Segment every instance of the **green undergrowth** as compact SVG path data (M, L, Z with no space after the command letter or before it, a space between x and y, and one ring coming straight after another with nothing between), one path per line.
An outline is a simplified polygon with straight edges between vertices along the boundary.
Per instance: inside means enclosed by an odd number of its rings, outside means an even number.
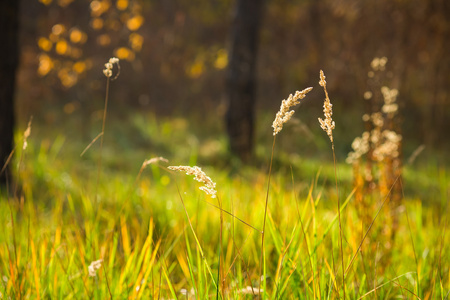
M423 166L406 165L402 183L405 197L396 212L398 223L395 237L385 234L393 219L384 206L376 215L384 200L383 196L372 195L373 210L368 221L362 218L352 192L352 174L343 154L339 154L337 167L343 236L343 254L346 271L344 285L341 270L334 169L325 138L312 131L309 139L289 147L295 128L287 128L276 147L270 191L265 244L265 290L259 291L260 273L261 234L267 185L271 132L257 134L256 159L252 166L241 166L228 157L225 138L219 125L206 126L180 118L157 118L151 114L108 116L103 150L100 177L97 185L99 150L98 141L80 157L83 151L100 130L95 120L85 133L74 130L78 124L77 118L69 118L60 126L48 126L37 121L32 127L27 150L18 149L12 167L22 186L16 190L2 191L0 205L0 291L3 299L135 299L250 299L261 297L268 299L343 299L343 288L348 299L448 299L450 288L450 245L448 195L449 190L448 169L435 163ZM210 198L198 189L199 184L190 177L168 171L167 165L199 165L217 185L218 199ZM148 165L138 177L143 161L156 156L164 156L170 162ZM102 266L89 277L89 265L100 259ZM18 131L16 141L21 146L22 133ZM317 147L304 152L301 147ZM219 207L224 209L222 223ZM310 155L320 149L321 155Z

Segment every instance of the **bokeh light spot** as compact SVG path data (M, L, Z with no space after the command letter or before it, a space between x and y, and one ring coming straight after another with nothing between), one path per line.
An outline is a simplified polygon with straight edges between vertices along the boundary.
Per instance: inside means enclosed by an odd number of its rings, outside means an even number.
M54 66L52 59L46 54L41 54L39 57L39 62L38 73L40 76L44 76L48 74Z
M127 22L127 26L130 31L135 31L139 29L142 25L144 21L144 19L142 16L138 15L137 16L130 18Z
M168 175L165 175L161 176L161 177L160 181L163 186L167 186L170 182L170 177L166 176Z
M52 46L52 42L48 39L44 37L40 37L42 38L39 38L38 43L39 48L47 52L51 50Z
M60 24L55 24L52 28L52 32L53 34L58 36L59 35L63 33L64 33L65 29L64 25Z
M140 51L142 47L143 41L143 37L140 35L136 33L131 33L129 37L129 41L131 48L135 51Z
M93 18L95 19L92 19L91 23L91 27L96 30L99 30L103 28L103 23L104 23L102 19L98 18Z
M73 64L72 68L76 73L80 74L84 72L86 70L87 66L85 62L80 61Z
M117 0L116 5L116 6L118 10L122 10L122 11L126 9L127 8L129 3L128 0Z
M66 54L68 52L69 48L69 46L66 40L62 39L61 40L57 42L55 49L57 53L57 54L62 55Z
M97 37L97 44L99 44L101 46L107 46L111 43L111 39L110 39L109 35L105 34L103 34Z
M117 57L120 59L124 59L130 61L134 60L135 56L134 52L129 49L125 47L123 47L116 49L114 52L116 57Z
M214 67L217 69L224 69L228 64L228 54L226 50L224 49L220 49L217 53L216 59L215 59L214 63Z
M76 107L74 103L72 102L65 104L63 108L64 113L69 115L73 113L75 111Z
M86 42L87 40L87 35L83 32L80 30L76 28L73 28L70 33L70 39L72 43L82 43L82 44Z
M199 61L196 61L192 64L190 66L187 70L187 74L190 78L194 78L194 79L199 77L203 74L204 70L204 64L203 62L198 60Z

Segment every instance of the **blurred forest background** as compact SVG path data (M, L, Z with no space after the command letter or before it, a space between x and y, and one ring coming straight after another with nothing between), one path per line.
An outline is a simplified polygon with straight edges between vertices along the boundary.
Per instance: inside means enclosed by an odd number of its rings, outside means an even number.
M68 118L79 121L74 129L84 133L87 142L93 138L87 133L91 123L98 120L104 103L105 79L102 73L103 65L112 55L121 59L121 75L112 85L110 111L112 119L127 113L136 114L147 111L159 116L181 116L201 124L206 120L217 123L218 130L223 130L223 119L227 104L225 86L233 11L236 1L226 0L22 0L20 14L20 61L16 106L19 122L23 128L31 115L39 122L52 126L67 122ZM291 93L309 86L317 87L319 69L325 70L336 123L337 149L344 159L354 137L363 132L364 94L370 87L370 64L374 57L387 57L388 61L383 84L399 90L399 102L406 156L421 144L443 154L449 148L450 135L450 2L446 0L374 0L366 1L344 0L278 0L263 2L264 6L258 44L256 108L258 119L266 112L272 120L281 101ZM323 94L311 94L301 108L304 113L297 115L304 129L294 139L306 139L304 133L317 126L317 116L322 116Z

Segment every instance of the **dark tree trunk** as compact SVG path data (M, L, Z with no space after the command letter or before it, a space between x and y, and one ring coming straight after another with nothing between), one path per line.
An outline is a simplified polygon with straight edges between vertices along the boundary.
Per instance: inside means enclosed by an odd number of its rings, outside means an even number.
M12 150L13 140L14 116L14 96L16 72L18 64L18 40L19 24L18 20L19 12L19 0L2 0L0 3L0 39L3 45L0 48L0 169L2 169L6 161ZM0 175L0 185L5 185L11 178L7 168Z
M231 39L231 45L230 58L227 76L227 88L228 105L226 117L226 124L230 147L231 152L243 161L247 161L251 158L253 147L254 123L255 95L255 74L258 37L263 4L263 0L237 0L233 20Z

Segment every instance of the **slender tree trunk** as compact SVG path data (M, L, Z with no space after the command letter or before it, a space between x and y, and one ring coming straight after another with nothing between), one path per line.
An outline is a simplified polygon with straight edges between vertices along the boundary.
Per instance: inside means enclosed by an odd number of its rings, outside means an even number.
M19 10L19 0L2 0L0 3L0 39L2 42L0 49L0 170L3 166L12 150L13 141L14 115L14 96L16 71L18 64L18 30L19 24L18 20ZM7 169L0 174L0 185L4 185L12 180L8 169Z
M253 149L254 123L255 95L255 74L258 39L258 33L260 25L263 4L263 0L237 0L233 20L231 39L230 61L227 74L227 87L228 107L226 117L226 124L230 147L231 152L245 162L251 158Z

